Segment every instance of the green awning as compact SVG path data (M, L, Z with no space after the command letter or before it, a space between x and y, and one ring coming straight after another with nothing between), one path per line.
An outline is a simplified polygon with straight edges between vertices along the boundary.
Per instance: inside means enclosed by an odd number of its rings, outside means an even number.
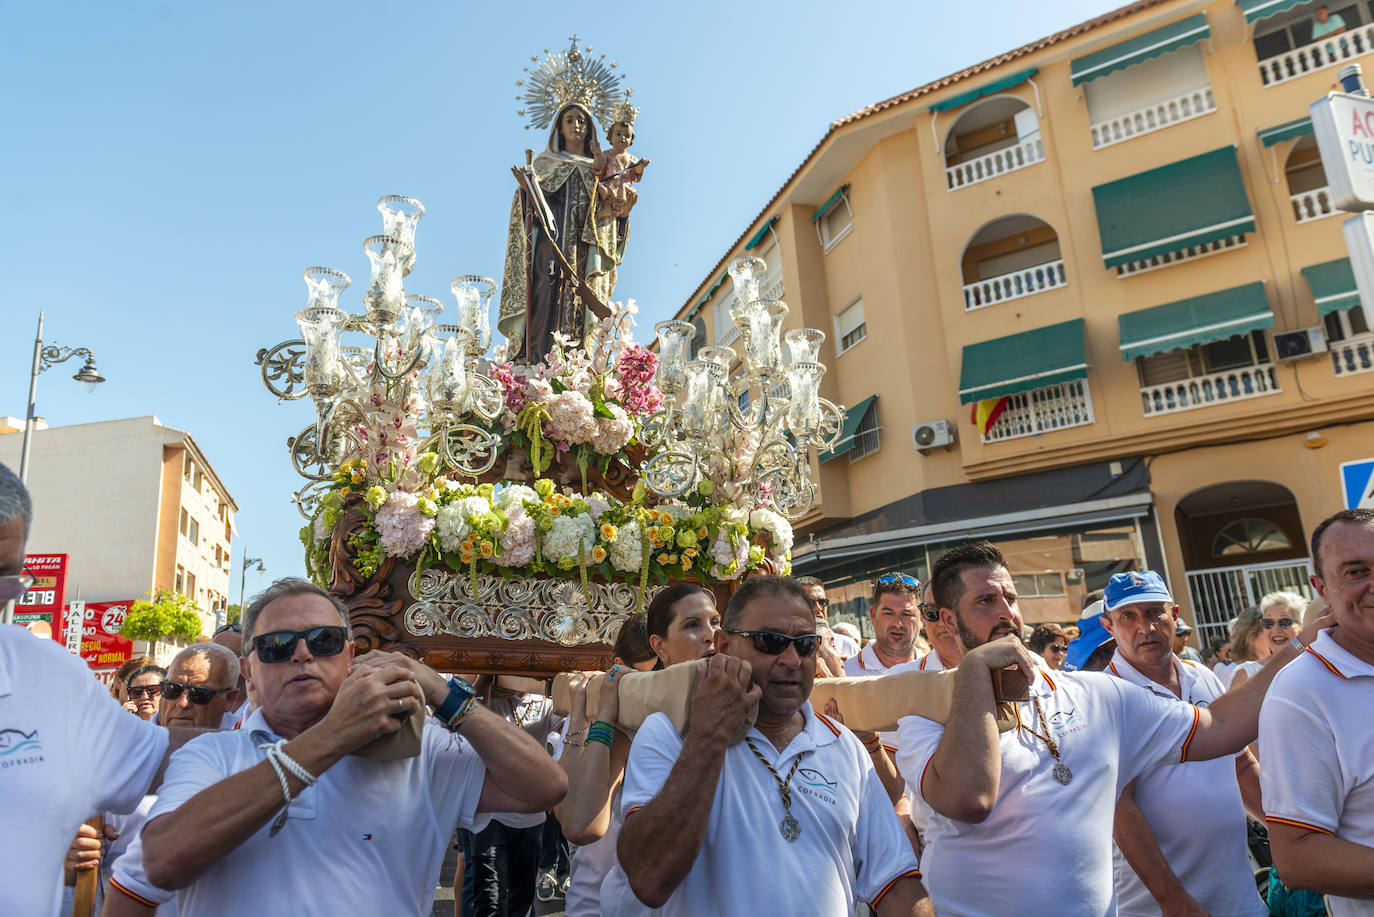
M764 223L762 227L745 245L745 251L750 251L761 243L767 234L773 227L777 223L779 218L775 216Z
M1218 340L1274 326L1274 317L1261 281L1118 316L1123 361Z
M1087 377L1084 337L1084 320L1077 319L963 347L959 394L962 405Z
M1110 268L1253 231L1255 224L1234 148L1230 146L1092 188L1106 268Z
M811 218L814 223L819 221L839 203L849 188L849 184L844 184L833 193L813 214Z
M874 394L846 410L842 435L833 450L818 453L818 460L823 463L843 455L852 449L855 443L857 429L873 405L878 396Z
M1176 50L1186 47L1210 37L1210 30L1204 13L1194 15L1071 61L1072 84L1076 86Z
M1257 135L1265 147L1269 147L1281 142L1304 136L1313 133L1313 126L1310 116L1298 119L1258 131Z
M1320 316L1358 307L1361 303L1350 259L1343 258L1303 268L1301 270L1313 294Z
M990 95L1017 86L1029 79L1037 73L1037 68L1031 68L1007 76L993 82L932 104L928 110L932 112L946 111L964 105L984 96Z
M715 282L705 293L703 299L698 302L696 309L698 310L707 305L727 279L728 274L722 274Z
M1246 23L1250 24L1262 19L1272 16L1311 1L1309 0L1236 0L1237 4L1242 9Z

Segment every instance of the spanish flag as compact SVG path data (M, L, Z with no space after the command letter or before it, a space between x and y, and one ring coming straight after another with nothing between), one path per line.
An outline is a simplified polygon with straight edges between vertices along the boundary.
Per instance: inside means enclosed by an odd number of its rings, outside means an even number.
M998 398L989 399L976 402L971 409L971 421L982 436L986 436L988 432L1005 410L1009 400L1009 396L1003 396Z

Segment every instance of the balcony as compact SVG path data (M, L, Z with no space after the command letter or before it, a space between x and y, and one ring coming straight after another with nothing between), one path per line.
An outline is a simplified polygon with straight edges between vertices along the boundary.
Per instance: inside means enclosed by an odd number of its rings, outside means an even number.
M1113 118L1092 124L1090 128L1093 148L1099 149L1216 111L1216 107L1210 86L1206 86Z
M1336 210L1332 204L1328 187L1322 187L1313 190L1292 194L1290 198L1294 210L1296 221L1300 223L1312 222L1344 212Z
M1329 349L1335 375L1344 376L1374 371L1374 332L1329 343Z
M1374 44L1374 23L1354 27L1337 35L1326 37L1259 62L1259 67L1262 83L1265 88L1286 82L1320 70L1338 66L1369 52Z
M1094 423L1093 414L1086 380L1079 379L1011 395L1005 409L982 439L983 444L1030 436L1037 436L1050 431Z
M1062 258L1053 261L981 280L963 286L967 311L1060 288L1066 285L1066 276Z
M1221 403L1264 396L1281 392L1273 365L1266 363L1140 388L1145 417L1212 406Z
M946 167L948 190L952 191L1030 166L1045 159L1042 140L1038 135L1030 139L976 158Z

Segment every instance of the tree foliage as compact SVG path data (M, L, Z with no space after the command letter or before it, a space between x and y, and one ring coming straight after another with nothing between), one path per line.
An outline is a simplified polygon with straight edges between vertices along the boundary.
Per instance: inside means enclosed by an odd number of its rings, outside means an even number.
M178 636L194 641L201 633L201 622L195 603L190 597L174 592L157 592L152 595L152 601L141 600L134 603L125 618L121 631L124 636L134 640L152 641L171 636Z
M242 613L242 607L238 604L230 604L226 606L226 613L225 624L234 624L239 623Z

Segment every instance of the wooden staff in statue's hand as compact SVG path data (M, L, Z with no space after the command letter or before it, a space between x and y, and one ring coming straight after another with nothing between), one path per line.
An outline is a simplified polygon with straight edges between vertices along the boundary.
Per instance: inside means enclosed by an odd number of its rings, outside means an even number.
M579 299L598 318L608 318L612 311L591 289L569 262L559 243L552 221L552 213L532 167L533 151L526 150L526 165L522 167L512 167L512 172L524 193L527 213L532 215L539 228L546 234L552 247L557 265L567 278L574 283Z

